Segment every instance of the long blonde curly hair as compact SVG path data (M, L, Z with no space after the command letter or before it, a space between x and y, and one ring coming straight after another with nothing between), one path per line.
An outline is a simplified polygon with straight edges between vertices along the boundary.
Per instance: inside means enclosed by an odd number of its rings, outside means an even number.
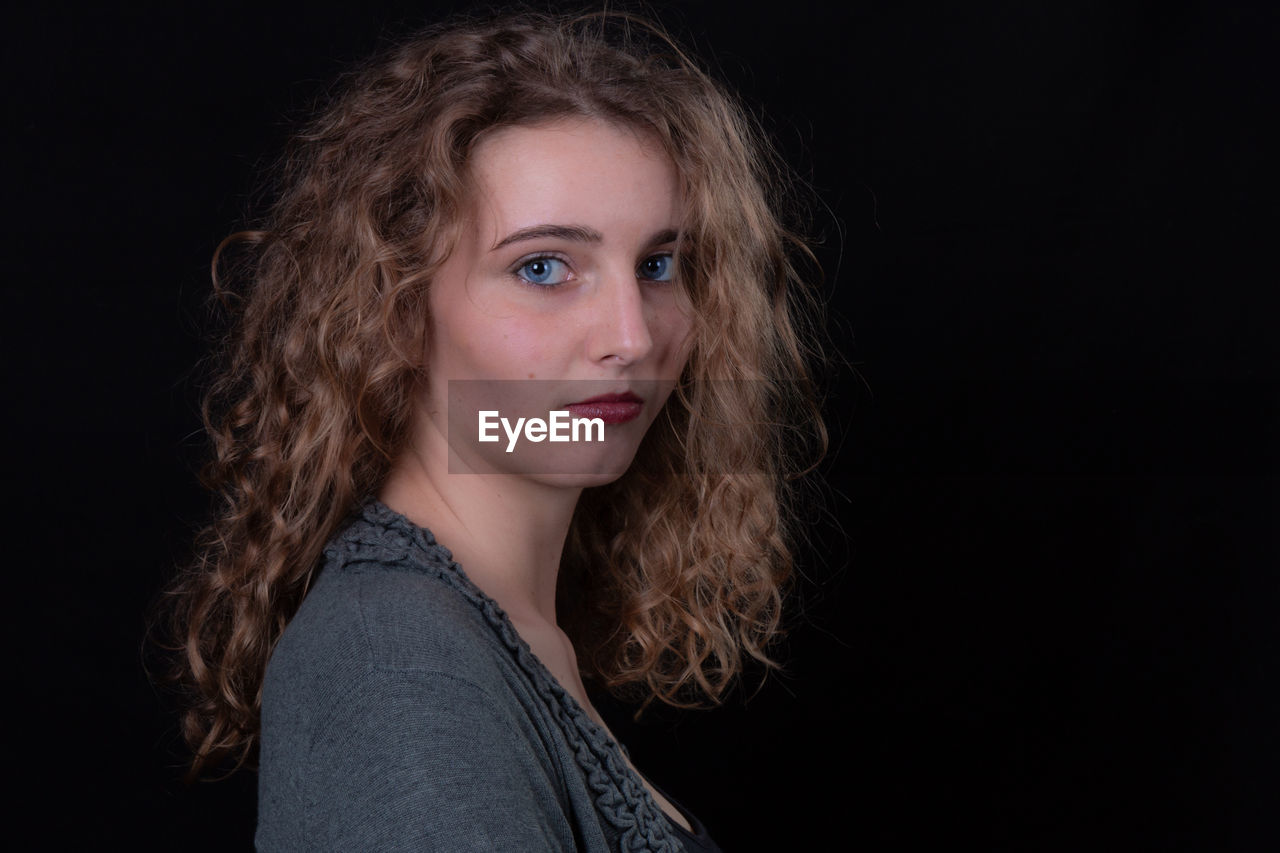
M570 116L599 118L644 132L663 146L678 170L686 206L677 253L677 278L696 308L694 342L684 377L624 477L582 494L565 550L558 600L563 623L579 647L583 674L616 692L681 706L720 702L749 655L772 667L766 648L779 631L783 593L792 571L794 475L825 450L826 436L810 382L817 300L797 270L809 267L813 257L782 220L790 208L788 173L749 114L655 24L629 15L557 16L525 13L445 24L404 41L348 77L322 112L294 138L278 170L275 201L259 228L230 235L214 254L214 291L232 318L202 410L213 452L201 478L217 497L212 520L198 535L194 559L169 591L177 675L186 688L183 734L193 751L192 773L252 759L257 745L263 676L270 653L305 596L325 543L380 485L407 442L429 323L427 291L450 249L465 195L468 154L483 133Z

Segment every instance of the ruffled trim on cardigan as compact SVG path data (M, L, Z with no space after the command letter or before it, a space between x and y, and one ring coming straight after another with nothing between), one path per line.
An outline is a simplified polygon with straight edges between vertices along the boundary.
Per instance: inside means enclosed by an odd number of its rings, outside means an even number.
M621 833L621 850L660 853L683 853L683 845L674 838L666 816L623 757L618 744L592 720L583 707L559 683L521 637L501 607L470 580L447 548L437 542L433 534L375 499L364 504L357 518L325 548L325 555L338 564L367 560L403 566L432 574L447 583L478 608L527 675L559 723L594 794L597 811Z

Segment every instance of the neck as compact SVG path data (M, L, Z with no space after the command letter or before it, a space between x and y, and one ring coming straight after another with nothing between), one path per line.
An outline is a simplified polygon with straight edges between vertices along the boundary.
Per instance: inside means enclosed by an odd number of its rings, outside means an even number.
M448 548L471 580L502 607L515 622L555 625L555 591L562 551L581 488L559 487L512 475L459 473L450 471L448 443L431 418L420 418L419 434L392 469L378 496L382 503L431 531L439 543Z

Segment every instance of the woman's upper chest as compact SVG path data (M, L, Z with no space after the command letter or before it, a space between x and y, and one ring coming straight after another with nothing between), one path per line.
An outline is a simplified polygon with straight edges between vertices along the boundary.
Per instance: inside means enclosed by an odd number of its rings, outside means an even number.
M593 722L616 744L617 740L590 701L581 678L574 649L570 640L556 625L513 620L513 625L535 655L565 690L578 704ZM629 769L635 774L651 796L670 820L689 830L689 822L679 810L647 781L637 770L624 752L622 756Z

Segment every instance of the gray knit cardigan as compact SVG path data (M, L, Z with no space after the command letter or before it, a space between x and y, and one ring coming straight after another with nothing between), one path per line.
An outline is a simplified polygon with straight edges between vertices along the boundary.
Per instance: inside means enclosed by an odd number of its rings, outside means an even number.
M678 853L684 849L665 817L614 742L548 672L494 601L478 589L430 532L374 500L328 544L318 577L276 648L267 669L263 694L257 847L264 851L650 851Z

